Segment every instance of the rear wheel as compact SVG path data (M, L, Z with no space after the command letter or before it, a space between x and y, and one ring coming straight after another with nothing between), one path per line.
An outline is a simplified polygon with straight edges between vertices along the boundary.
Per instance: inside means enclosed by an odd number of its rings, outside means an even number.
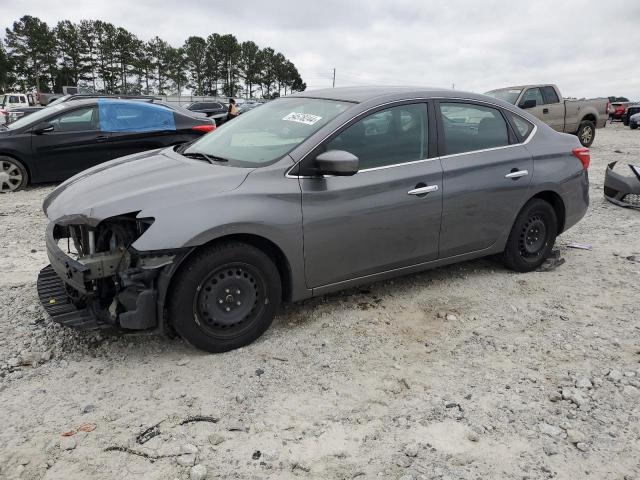
M4 156L0 156L0 193L11 192L20 190L26 186L28 182L28 174L26 169L21 162L13 158Z
M236 242L218 245L197 253L186 261L173 281L168 304L169 319L180 336L197 348L211 352L223 352L247 345L262 335L270 325L280 304L282 291L278 269L266 254L251 245Z
M638 124L634 122L629 124L631 130L632 129L636 129L638 128Z
M581 144L585 147L589 147L593 143L595 136L595 132L596 128L594 123L591 121L584 121L580 123L578 130L576 134Z
M549 255L554 245L557 234L557 217L552 206L544 200L538 199L532 199L526 204L518 215L510 233L503 255L503 261L510 269L520 272L527 272L532 271L539 267Z

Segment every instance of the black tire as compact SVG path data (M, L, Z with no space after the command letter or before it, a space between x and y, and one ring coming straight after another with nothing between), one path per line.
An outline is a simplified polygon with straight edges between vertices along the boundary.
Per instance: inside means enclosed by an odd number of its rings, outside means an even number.
M631 129L633 130L638 128L638 124L636 123L631 123L629 124L630 128Z
M595 124L591 121L584 121L580 123L578 130L576 134L582 146L586 147L590 147L593 142L595 138L596 128Z
M0 156L0 193L13 192L23 189L27 185L29 180L27 170L21 162L11 157L4 156Z
M281 302L282 290L280 275L276 266L264 252L250 245L238 242L231 242L213 246L196 253L185 261L172 281L168 302L169 320L179 335L195 347L213 353L229 351L249 344L262 335L270 325Z
M546 201L539 199L531 199L522 209L518 215L508 238L503 255L503 261L508 268L518 272L531 272L540 266L552 251L557 234L557 217L553 207Z

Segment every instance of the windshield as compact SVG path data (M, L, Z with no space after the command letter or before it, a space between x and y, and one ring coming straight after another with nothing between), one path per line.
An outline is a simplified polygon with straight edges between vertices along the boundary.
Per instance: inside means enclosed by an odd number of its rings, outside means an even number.
M487 95L507 102L515 105L516 102L522 90L522 89L507 88L503 89L499 89L490 91L485 93Z
M8 101L8 95L4 95L2 98L2 104L1 102L0 107L5 107Z
M60 111L65 109L65 105L53 105L39 110L27 116L25 116L7 125L7 128L11 130L19 129L23 127L32 125L40 122L43 118L47 117L56 111Z
M64 102L72 95L65 95L48 103L47 107L48 106L53 106Z
M228 162L231 166L248 167L260 167L274 162L288 153L353 104L346 102L305 98L284 98L267 103L259 108L254 109L224 124L219 128L190 145L182 154L202 154Z

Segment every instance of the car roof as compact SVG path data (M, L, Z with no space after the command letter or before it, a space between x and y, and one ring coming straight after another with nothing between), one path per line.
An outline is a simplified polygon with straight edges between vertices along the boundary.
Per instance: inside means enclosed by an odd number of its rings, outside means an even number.
M396 100L416 98L448 98L477 100L486 101L490 100L493 103L501 105L508 105L497 99L480 94L469 92L431 87L401 86L363 86L361 87L342 87L300 92L283 98L297 97L325 99L339 101L345 101L355 103L361 103L373 100L381 101L388 100Z

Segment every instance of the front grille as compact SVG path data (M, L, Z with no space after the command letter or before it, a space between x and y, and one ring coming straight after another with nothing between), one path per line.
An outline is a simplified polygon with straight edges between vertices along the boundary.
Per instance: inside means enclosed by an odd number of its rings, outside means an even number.
M636 194L628 194L623 197L622 201L628 204L636 206L640 206L640 195Z
M77 309L68 296L65 285L50 265L41 270L37 282L37 288L40 301L44 308L50 316L54 317L65 314L77 311Z

